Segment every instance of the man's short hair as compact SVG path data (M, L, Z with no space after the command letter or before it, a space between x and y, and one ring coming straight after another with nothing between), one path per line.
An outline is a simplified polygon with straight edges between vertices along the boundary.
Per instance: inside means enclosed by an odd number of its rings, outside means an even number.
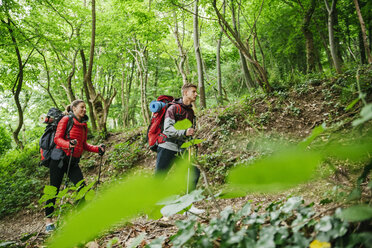
M197 89L197 86L193 84L189 83L187 83L183 85L181 89L181 93L183 96L184 91L188 90L189 88L193 88Z

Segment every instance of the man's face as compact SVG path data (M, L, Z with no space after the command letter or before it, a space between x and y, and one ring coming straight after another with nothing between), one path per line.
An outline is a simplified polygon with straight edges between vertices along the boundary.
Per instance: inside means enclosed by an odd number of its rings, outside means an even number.
M193 87L192 87L188 88L188 89L184 91L184 97L188 98L191 102L195 102L196 100L197 94L198 96L197 91L197 89Z

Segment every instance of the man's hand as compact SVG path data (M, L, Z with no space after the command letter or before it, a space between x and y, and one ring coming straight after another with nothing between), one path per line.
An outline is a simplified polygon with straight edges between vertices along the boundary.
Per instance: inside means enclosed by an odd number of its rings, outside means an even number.
M69 141L69 146L70 148L74 148L77 144L77 140L75 139Z
M195 129L193 128L188 128L186 131L186 136L193 136L195 133Z
M99 155L102 156L104 155L105 151L105 145L103 144L101 144L98 149L99 149Z

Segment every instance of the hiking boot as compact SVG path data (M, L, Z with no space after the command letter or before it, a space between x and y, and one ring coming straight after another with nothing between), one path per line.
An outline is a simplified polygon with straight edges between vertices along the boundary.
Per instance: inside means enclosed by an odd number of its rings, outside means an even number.
M55 230L56 229L54 224L52 223L47 225L46 226L46 233L49 233Z

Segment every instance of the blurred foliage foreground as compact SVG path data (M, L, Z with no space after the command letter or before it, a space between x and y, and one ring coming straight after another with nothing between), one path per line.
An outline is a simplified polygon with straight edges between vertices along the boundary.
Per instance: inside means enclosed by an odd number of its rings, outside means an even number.
M372 137L370 129L360 136L364 124L368 124L371 117L371 105L367 105L362 109L360 118L352 123L357 129L341 136L333 134L329 141L312 149L310 144L327 129L323 126L316 127L310 136L296 145L250 163L241 164L232 169L225 188L219 197L223 198L244 196L249 192L274 192L287 189L315 178L315 172L327 160L331 159L350 161L360 164L362 173L356 180L355 185L343 204L333 208L335 213L329 216L318 213L311 207L315 204L304 205L304 201L299 197L291 197L287 201L273 202L263 211L260 207L253 209L249 202L240 210L235 213L230 206L220 212L220 216L209 220L197 215L192 215L186 221L177 221L178 232L168 240L164 237L158 237L147 245L147 247L159 247L169 241L174 247L248 247L354 247L358 244L362 247L371 247L371 229L372 209L370 205L372 184L368 180L371 169L370 149L372 145ZM185 159L178 161L174 171L165 180L146 174L128 176L120 182L108 187L90 200L84 208L78 211L72 211L58 231L48 240L48 247L70 247L90 241L115 224L141 214L145 214L150 218L158 218L184 212L195 202L203 200L213 202L214 196L210 190L197 190L182 196L174 196L185 192L187 169L194 162ZM138 236L130 247L140 244L145 237L145 233ZM203 218L204 224L198 223L198 217Z

